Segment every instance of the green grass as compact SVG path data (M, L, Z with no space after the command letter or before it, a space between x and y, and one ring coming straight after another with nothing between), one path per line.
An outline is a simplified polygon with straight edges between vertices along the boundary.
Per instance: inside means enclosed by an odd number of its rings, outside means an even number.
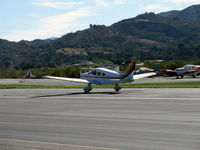
M189 81L191 82L187 81L189 82L168 82L152 83L140 83L126 84L122 87L127 88L200 88L200 81Z
M121 84L119 85L123 88L200 88L200 81L188 81L186 82L169 82L151 83L133 83ZM49 85L0 85L0 89L40 89L57 88L82 88L86 87L86 85L76 86L67 86L59 85L61 86ZM94 88L113 88L113 85L93 85Z
M70 86L56 85L0 85L0 89L42 89L57 88L82 88L86 86Z

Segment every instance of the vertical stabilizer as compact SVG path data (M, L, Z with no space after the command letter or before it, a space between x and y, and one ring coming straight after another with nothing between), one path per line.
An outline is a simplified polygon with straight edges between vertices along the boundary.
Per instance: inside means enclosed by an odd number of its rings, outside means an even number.
M127 70L122 74L121 78L125 78L125 79L129 78L133 78L134 73L135 71L134 70L136 66L136 60L133 58L128 66Z

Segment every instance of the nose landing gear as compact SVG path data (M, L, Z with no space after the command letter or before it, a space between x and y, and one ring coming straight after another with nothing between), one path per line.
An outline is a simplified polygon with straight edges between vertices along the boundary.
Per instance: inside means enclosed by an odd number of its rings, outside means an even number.
M114 89L114 90L118 93L121 88L118 84L115 84Z

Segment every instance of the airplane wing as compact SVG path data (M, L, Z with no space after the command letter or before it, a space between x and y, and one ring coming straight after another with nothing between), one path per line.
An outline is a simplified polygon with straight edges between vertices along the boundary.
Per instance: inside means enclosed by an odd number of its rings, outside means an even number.
M44 76L44 78L51 79L60 80L72 82L83 83L88 83L90 82L84 79L75 78L71 78L61 77L49 76Z
M133 76L134 80L135 80L143 78L153 76L158 74L154 72L151 72L149 73L137 74Z
M177 76L177 75L176 71L168 69L164 69L166 70L162 70L161 73L165 76Z

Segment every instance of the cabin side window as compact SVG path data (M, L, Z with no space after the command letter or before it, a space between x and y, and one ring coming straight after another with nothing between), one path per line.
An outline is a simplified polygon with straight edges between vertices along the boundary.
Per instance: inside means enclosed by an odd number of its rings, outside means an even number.
M104 73L102 73L102 76L106 76L106 74Z
M101 76L101 72L97 72L97 76Z

